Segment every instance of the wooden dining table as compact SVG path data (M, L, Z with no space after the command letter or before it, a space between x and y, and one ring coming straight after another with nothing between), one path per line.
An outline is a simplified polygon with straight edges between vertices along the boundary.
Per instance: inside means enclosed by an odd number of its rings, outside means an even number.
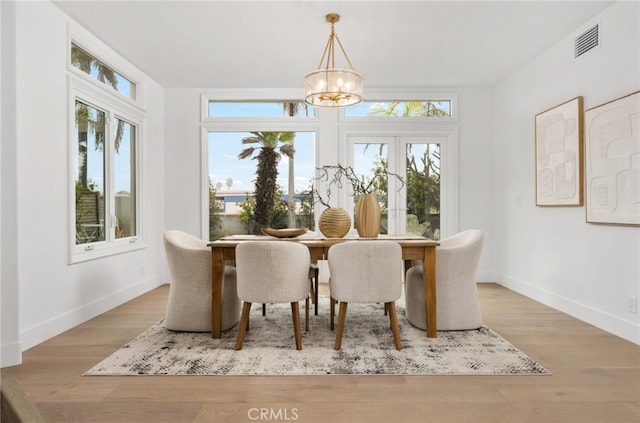
M222 296L225 261L230 260L235 260L235 249L240 243L278 240L284 242L298 242L308 247L311 260L327 260L329 249L335 244L347 241L356 241L360 239L370 240L375 238L360 238L356 236L348 236L341 238L325 238L319 235L304 235L292 238L279 238L271 236L251 235L233 235L208 243L211 248L212 260L212 338L221 338L222 330ZM405 235L381 235L375 239L396 241L402 248L402 257L405 262L405 270L409 267L412 260L422 260L424 265L425 302L426 314L426 336L430 338L437 338L436 269L436 248L440 243L412 234Z

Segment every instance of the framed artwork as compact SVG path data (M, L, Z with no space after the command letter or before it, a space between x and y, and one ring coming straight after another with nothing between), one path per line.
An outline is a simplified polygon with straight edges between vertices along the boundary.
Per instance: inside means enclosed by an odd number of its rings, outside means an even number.
M562 104L558 105L535 116L536 189L536 206L582 206L583 200L583 97L579 96Z
M592 108L585 111L586 157L586 222L631 225L640 225L640 90L633 93Z

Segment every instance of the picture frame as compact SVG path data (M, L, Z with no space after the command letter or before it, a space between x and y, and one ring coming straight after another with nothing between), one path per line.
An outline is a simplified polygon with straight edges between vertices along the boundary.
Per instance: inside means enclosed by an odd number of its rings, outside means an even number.
M586 161L585 171L586 219L587 223L597 223L640 226L640 90L589 109L585 111Z
M583 97L579 96L560 104L540 113L535 116L536 198L536 206L583 206L583 148L584 144L583 127Z

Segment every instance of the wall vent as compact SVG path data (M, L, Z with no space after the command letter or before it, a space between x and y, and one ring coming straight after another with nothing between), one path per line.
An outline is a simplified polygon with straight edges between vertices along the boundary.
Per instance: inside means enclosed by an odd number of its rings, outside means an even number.
M575 39L574 58L577 58L589 51L599 46L599 24L596 24L591 27L579 35Z

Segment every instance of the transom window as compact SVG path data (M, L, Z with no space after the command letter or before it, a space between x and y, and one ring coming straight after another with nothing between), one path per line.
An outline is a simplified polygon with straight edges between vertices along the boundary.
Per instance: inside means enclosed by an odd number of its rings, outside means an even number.
M369 117L408 118L434 118L451 117L451 100L423 100L401 101L398 100L394 101L366 101L356 106L343 109L345 117Z
M213 118L258 117L303 117L314 116L315 110L314 108L301 101L282 101L278 102L268 101L218 101L210 100L208 104L208 116Z
M100 60L74 43L71 43L71 65L116 91L133 100L136 100L136 84L122 75Z

